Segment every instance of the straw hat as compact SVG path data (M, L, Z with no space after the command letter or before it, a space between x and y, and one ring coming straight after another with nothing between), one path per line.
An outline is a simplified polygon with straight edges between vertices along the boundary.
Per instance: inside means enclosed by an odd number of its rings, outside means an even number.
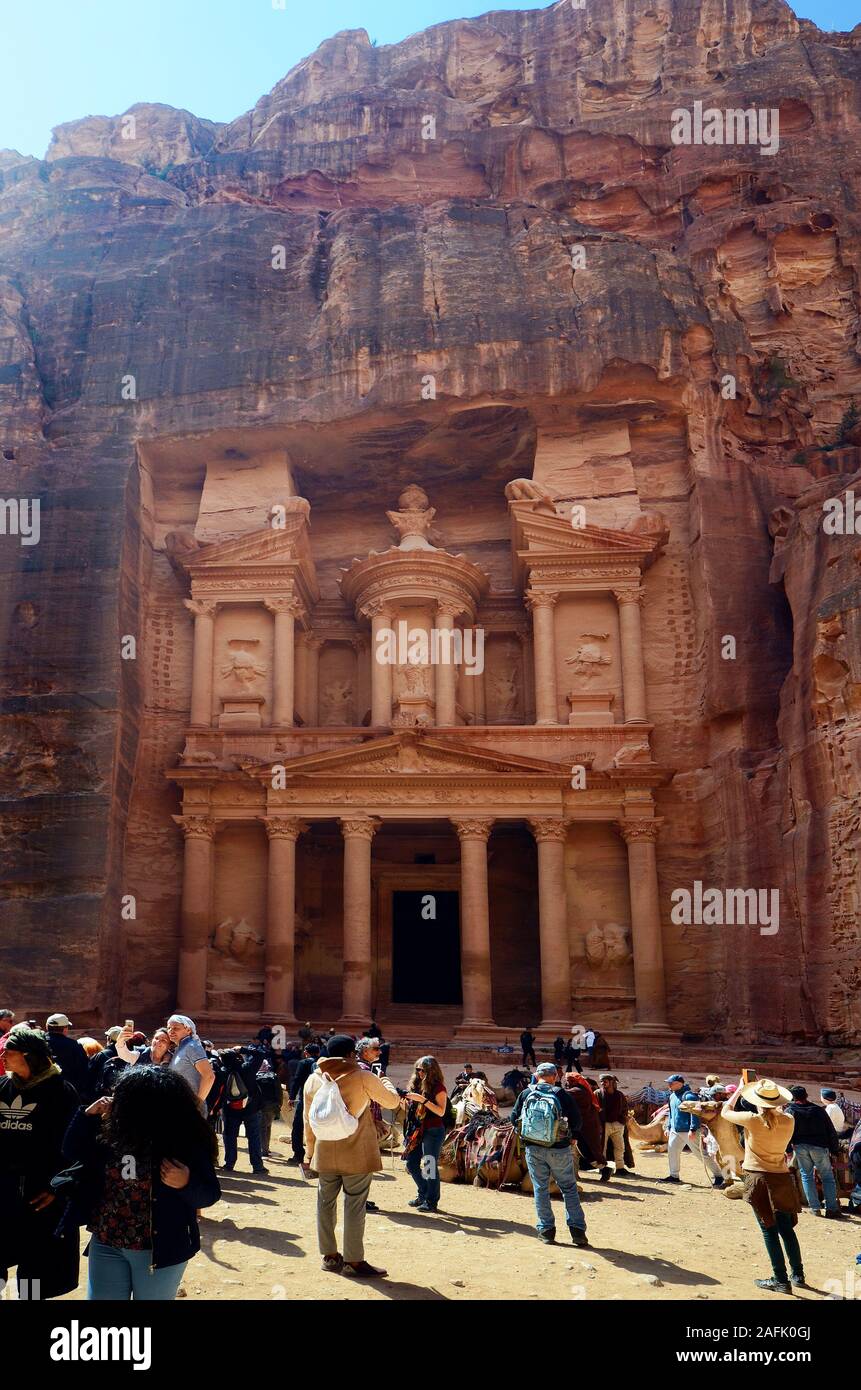
M771 1108L781 1106L792 1101L792 1096L790 1092L769 1079L763 1078L743 1087L741 1091L742 1099L761 1108Z

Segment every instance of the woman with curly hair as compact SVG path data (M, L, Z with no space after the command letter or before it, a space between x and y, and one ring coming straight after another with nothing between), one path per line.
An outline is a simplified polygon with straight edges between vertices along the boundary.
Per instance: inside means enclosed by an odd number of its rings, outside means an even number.
M221 1193L214 1166L215 1138L185 1079L165 1067L139 1064L120 1073L112 1094L77 1112L66 1135L63 1150L66 1161L84 1165L79 1194L71 1210L72 1217L91 1231L87 1299L95 1301L174 1300L187 1264L201 1246L196 1212L219 1201Z
M436 1212L440 1196L438 1161L446 1131L445 1124L448 1098L444 1079L438 1060L431 1056L423 1056L417 1060L409 1088L404 1097L409 1106L405 1126L405 1157L407 1168L417 1187L417 1197L408 1204L422 1212Z

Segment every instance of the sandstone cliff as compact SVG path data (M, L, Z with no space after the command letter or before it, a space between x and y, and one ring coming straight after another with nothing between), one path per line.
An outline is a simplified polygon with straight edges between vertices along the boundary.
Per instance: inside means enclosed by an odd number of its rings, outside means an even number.
M140 494L136 447L182 437L188 468L200 467L202 439L238 445L247 428L275 441L289 428L307 427L307 466L357 489L387 461L413 456L444 480L463 444L488 460L519 457L559 499L588 499L600 524L623 524L639 507L658 506L672 524L657 607L647 619L648 675L658 754L676 774L663 796L662 895L689 881L781 888L781 932L766 943L753 931L699 932L665 923L675 1026L695 1035L861 1041L858 854L861 831L859 577L854 537L823 534L820 497L861 486L857 457L841 420L861 391L858 352L859 69L861 34L823 34L779 0L589 0L585 10L563 4L440 25L389 48L373 48L364 30L338 34L295 68L251 111L224 127L157 105L61 126L44 162L0 152L0 496L41 499L41 543L0 536L2 883L2 976L13 996L65 1007L89 1016L120 990L125 819L140 749L141 674L120 656L119 636L135 631L146 574L136 542L147 499ZM779 111L780 147L673 144L672 112L695 105ZM421 403L424 374L436 377L437 401ZM315 452L315 431L326 424L332 446ZM736 659L723 659L724 636L736 637Z

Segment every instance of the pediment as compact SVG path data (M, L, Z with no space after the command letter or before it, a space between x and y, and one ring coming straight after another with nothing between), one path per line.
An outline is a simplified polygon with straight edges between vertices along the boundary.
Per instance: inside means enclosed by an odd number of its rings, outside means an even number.
M656 536L589 525L575 528L568 519L540 509L530 502L510 503L512 534L512 558L516 585L525 583L532 565L550 562L576 573L579 567L602 565L610 574L617 565L621 573L630 574L634 569L642 571L654 558L661 544Z
M233 538L202 545L186 557L185 566L192 574L227 565L250 566L275 563L280 561L310 557L308 517L310 508L306 500L297 498L288 501L277 523Z
M266 527L235 537L202 545L182 557L182 563L194 586L204 586L234 573L249 579L293 571L301 574L310 595L316 599L319 593L309 534L309 504L304 498L291 498L284 505L284 510Z
M549 779L567 785L570 774L557 763L482 749L478 751L464 741L453 738L437 738L405 732L367 741L361 746L305 755L283 764L288 784L294 780L327 781L371 780L382 779L390 783L393 777L424 781L441 778L452 783L503 777L513 779ZM271 776L271 763L248 770L267 781Z

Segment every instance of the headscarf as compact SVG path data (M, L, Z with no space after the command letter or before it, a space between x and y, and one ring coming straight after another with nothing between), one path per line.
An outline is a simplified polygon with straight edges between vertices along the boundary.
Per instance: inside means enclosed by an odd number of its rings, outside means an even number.
M575 1072L567 1072L563 1078L563 1087L568 1090L572 1089L576 1086L582 1088L590 1099L592 1107L596 1110L600 1112L600 1104L597 1095L588 1081L582 1074Z

